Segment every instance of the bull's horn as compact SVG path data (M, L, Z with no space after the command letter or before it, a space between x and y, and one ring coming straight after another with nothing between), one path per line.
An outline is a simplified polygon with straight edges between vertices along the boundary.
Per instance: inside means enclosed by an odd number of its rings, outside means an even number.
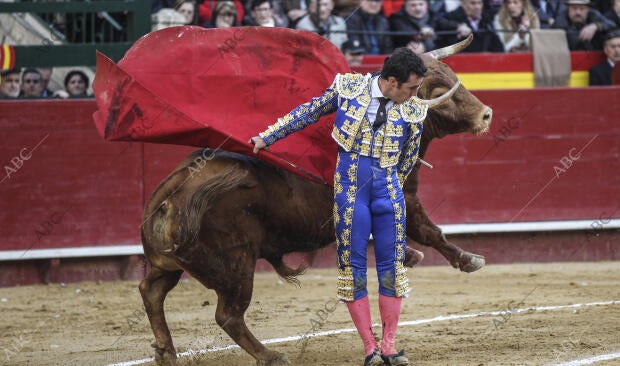
M473 39L473 35L471 33L467 38L455 44L425 53L425 55L428 55L438 60L448 57L461 51L467 47L471 43Z
M422 99L416 97L416 98L421 104L426 105L429 107L427 108L432 108L443 102L451 97L454 92L456 91L460 84L460 80L458 78L455 84L449 91L442 95L433 99L428 100Z

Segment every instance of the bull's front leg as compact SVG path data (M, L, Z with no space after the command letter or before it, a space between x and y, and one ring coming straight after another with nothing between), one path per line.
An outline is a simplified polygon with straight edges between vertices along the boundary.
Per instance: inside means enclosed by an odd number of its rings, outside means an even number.
M435 225L429 218L419 200L416 194L406 194L406 203L407 221L406 225L407 231L407 236L422 245L432 247L444 256L454 268L459 268L461 271L470 273L476 271L485 265L485 257L465 251L456 245L448 241L443 234L440 228ZM405 259L407 262L407 256L415 255L412 248L408 248Z

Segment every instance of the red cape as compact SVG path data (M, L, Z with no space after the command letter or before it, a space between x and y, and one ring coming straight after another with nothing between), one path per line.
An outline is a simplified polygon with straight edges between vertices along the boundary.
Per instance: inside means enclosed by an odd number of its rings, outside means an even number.
M99 134L108 141L138 141L217 148L253 156L252 147L247 141L298 105L322 94L338 73L348 72L349 68L343 55L331 42L313 33L282 28L249 27L218 29L184 26L168 28L145 35L132 46L123 59L116 64L102 54L97 54L97 70L93 86L98 108L93 117ZM323 117L319 122L274 144L269 152L258 153L259 159L321 183L332 184L337 146L331 137L332 115Z

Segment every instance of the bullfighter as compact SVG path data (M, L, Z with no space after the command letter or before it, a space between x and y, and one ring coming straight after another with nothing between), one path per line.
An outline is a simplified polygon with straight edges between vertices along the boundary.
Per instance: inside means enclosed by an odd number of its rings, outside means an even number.
M256 153L288 135L316 122L323 115L336 113L332 136L338 145L337 164L334 175L334 215L339 269L337 295L347 306L351 317L362 339L366 354L364 366L391 365L408 365L409 361L402 351L396 352L395 337L403 299L410 291L406 269L403 264L405 253L405 205L402 185L416 162L422 129L428 106L416 96L427 70L422 60L408 48L398 48L385 61L379 74L337 74L331 86L320 96L294 109L258 135L250 139ZM373 237L379 286L379 306L383 330L380 350L373 335L367 287L367 249L370 233Z

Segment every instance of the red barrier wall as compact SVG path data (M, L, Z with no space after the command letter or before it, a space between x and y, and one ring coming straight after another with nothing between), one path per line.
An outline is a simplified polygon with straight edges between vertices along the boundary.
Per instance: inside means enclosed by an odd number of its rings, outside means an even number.
M426 157L435 167L432 171L425 168L421 175L420 196L432 219L438 224L463 223L597 219L603 215L620 218L620 87L603 88L541 89L513 91L480 91L474 93L494 110L493 126L488 134L477 136L461 134L434 141ZM97 135L91 117L96 108L94 100L27 100L21 101L0 101L0 129L2 136L0 154L3 170L0 186L0 250L24 250L48 248L132 244L139 244L139 226L145 201L155 187L192 148L152 144L105 142ZM0 262L0 285L30 282L19 278L32 277L40 268L37 262L19 263ZM115 277L104 273L89 274L89 279ZM619 250L608 246L607 253ZM115 264L107 264L116 271L119 267ZM596 257L613 259L609 254Z

